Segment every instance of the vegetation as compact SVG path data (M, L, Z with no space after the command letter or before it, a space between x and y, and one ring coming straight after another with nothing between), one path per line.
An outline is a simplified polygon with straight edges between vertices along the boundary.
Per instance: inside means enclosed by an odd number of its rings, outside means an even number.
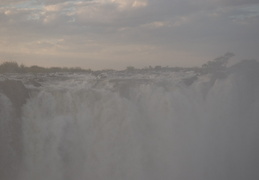
M21 70L21 66L20 68L19 65L15 62L5 62L1 64L0 67L0 72L3 73L9 73L7 72L11 73L18 72Z
M207 73L216 74L222 74L226 70L226 66L229 59L235 55L232 53L226 53L226 54L202 65L202 67L182 68L184 67L168 67L156 66L154 67L150 66L140 69L139 69L132 66L125 67L127 68L121 72L134 73L138 73L159 72L165 72L169 71L171 72L188 71L192 71L198 74L209 74ZM80 67L72 68L66 68L55 67L47 68L41 67L36 65L28 67L24 65L23 64L19 65L15 62L5 62L1 64L0 65L0 73L45 73L66 72L77 72L92 73L96 75L98 75L104 72L113 71L113 70L92 71L91 69L85 70L87 69L81 69Z
M202 65L202 72L205 73L210 73L208 72L212 73L221 72L225 70L227 64L229 59L235 55L232 53L226 53L226 54L213 60L214 61L209 61L206 63Z
M22 64L20 65L19 66L17 62L5 62L1 64L0 65L0 73L46 73L63 72L84 72L88 73L92 72L90 69L86 70L87 69L82 69L78 67L74 68L66 68L56 67L46 68L34 65L35 66L32 66L28 67Z

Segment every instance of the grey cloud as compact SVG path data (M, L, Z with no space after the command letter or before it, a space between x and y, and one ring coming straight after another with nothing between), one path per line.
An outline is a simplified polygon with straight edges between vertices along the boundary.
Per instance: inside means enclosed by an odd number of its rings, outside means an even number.
M244 1L238 0L213 0L209 1L201 0L149 0L147 5L140 8L120 9L117 4L94 0L82 1L52 0L37 0L42 7L21 8L11 7L0 7L0 26L5 28L0 28L1 37L6 37L5 42L17 42L26 44L26 47L44 48L51 47L60 52L83 52L87 50L92 50L105 49L109 46L126 47L129 45L144 46L154 46L163 49L187 52L192 52L197 54L206 52L215 57L228 51L238 54L238 51L255 57L257 52L255 49L259 44L259 35L258 31L259 27L259 17L256 10L247 9L248 6L253 5L258 2L251 0ZM60 39L65 39L56 46L50 43ZM34 45L39 41L41 43ZM45 39L49 41L41 41Z
M0 6L3 5L11 5L15 3L21 3L29 1L30 0L1 0L0 2Z
M246 5L255 4L259 4L259 1L257 0L219 0L219 3L223 5L235 5L233 6L238 5Z
M15 15L9 16L9 18L15 20L20 26L20 30L23 27L21 23L26 21L26 26L30 25L33 30L33 26L42 26L44 31L47 28L56 28L50 32L60 31L60 33L72 32L77 33L82 29L82 31L89 30L98 32L103 29L103 32L115 31L121 29L134 28L138 28L144 25L156 22L167 22L173 25L178 24L180 27L179 19L191 19L188 23L204 16L207 16L215 10L207 10L210 3L204 3L202 6L201 2L205 2L198 0L196 4L192 1L186 0L178 1L180 0L163 0L159 1L153 0L149 0L148 6L142 9L138 9L126 12L117 10L115 6L111 4L106 4L90 3L90 1L86 1L79 3L75 2L65 3L67 0L43 1L44 2L61 3L56 6L61 6L61 9L50 11L46 9L39 10L38 12L34 10L21 10ZM240 12L232 13L219 12L219 16L232 17L239 15L239 13L245 14L247 12ZM47 8L52 8L48 6L44 6ZM15 9L11 10L15 12ZM6 17L7 21L8 17ZM14 21L13 25L15 25Z
M42 3L48 5L61 3L70 2L76 2L79 0L72 0L74 1L68 0L37 0L38 3ZM84 1L92 1L90 0L81 0Z

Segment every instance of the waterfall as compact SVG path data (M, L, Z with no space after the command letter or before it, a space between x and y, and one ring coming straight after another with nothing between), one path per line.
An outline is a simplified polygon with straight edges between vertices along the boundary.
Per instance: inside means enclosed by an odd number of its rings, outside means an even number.
M8 124L11 119L18 119L21 123L21 131L20 138L22 150L20 168L16 170L19 174L17 180L143 180L156 180L160 179L169 180L249 180L258 179L259 153L259 63L254 61L245 61L227 69L225 77L214 74L204 74L196 75L189 72L150 74L144 77L138 74L131 77L115 75L109 75L104 78L96 78L91 75L64 75L54 78L46 78L40 87L30 86L23 81L26 87L30 92L24 103L20 104L20 114L12 118L13 113L17 109L11 97L5 92L0 93L1 137L1 158L7 154L10 159L15 157L10 151L16 147L11 144L13 136ZM191 79L191 83L185 83L187 79Z

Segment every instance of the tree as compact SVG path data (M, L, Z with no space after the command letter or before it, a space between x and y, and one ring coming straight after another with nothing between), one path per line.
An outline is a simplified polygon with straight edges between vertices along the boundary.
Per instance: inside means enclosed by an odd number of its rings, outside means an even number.
M128 66L126 69L126 71L130 72L134 72L135 71L135 67L131 66Z
M212 61L208 61L208 62L202 65L203 74L204 73L212 73L219 72L225 69L229 59L234 56L234 55L235 54L227 52L229 53L227 53L222 56L217 58Z
M0 67L0 72L3 73L14 73L19 71L19 65L15 62L5 62L1 64Z

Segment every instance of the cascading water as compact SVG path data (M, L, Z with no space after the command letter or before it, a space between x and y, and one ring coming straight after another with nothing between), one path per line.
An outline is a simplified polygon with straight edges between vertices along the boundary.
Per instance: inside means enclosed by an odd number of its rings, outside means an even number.
M60 77L51 78L45 77L40 87L34 87L23 82L30 91L30 96L22 106L19 115L12 117L13 111L18 111L13 99L5 92L0 93L1 137L1 158L9 162L8 166L12 167L11 161L18 155L12 142L14 138L8 124L11 119L22 122L20 138L22 148L20 168L9 170L7 174L18 173L17 180L140 180L156 180L160 179L169 180L250 180L259 179L259 68L258 62L247 61L228 68L225 77L220 77L216 74L207 74L196 76L189 72L181 73L172 73L150 74L144 77L137 74L133 77L113 75L109 75L102 79L97 79L89 75L64 75ZM5 175L6 179L11 176Z

